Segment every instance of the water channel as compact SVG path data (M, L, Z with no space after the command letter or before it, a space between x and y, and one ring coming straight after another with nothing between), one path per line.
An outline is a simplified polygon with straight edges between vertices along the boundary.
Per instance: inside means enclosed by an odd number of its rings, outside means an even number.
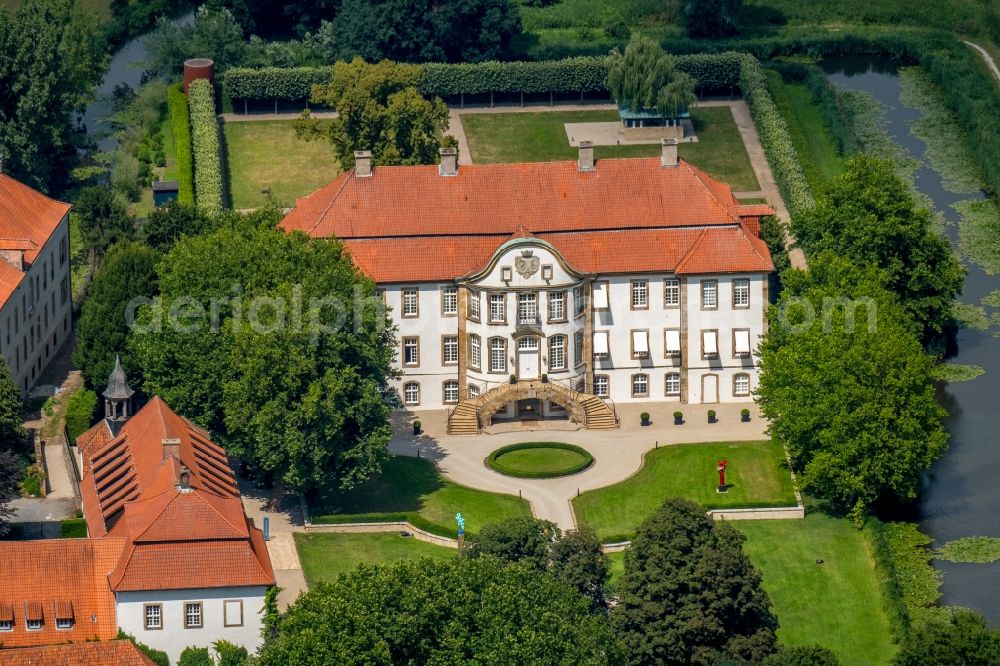
M1000 403L1000 341L989 332L963 328L957 336L957 353L949 362L981 366L986 374L970 381L947 383L938 394L949 415L945 423L950 436L950 448L926 476L918 513L921 529L935 540L935 546L965 536L1000 536ZM867 92L887 107L887 130L894 140L922 164L914 174L916 188L933 202L934 207L948 222L946 232L955 248L958 242L958 214L952 205L960 201L982 198L982 193L956 194L945 189L940 174L927 164L925 143L910 132L910 125L923 114L920 110L905 107L900 101L901 87L896 64L888 60L855 57L830 59L821 63L829 78L837 86ZM934 560L934 565L944 572L941 603L972 608L982 613L993 623L1000 623L1000 562L989 564L962 564ZM968 272L961 301L976 305L993 290L1000 289L1000 276L989 276L982 268L962 257Z

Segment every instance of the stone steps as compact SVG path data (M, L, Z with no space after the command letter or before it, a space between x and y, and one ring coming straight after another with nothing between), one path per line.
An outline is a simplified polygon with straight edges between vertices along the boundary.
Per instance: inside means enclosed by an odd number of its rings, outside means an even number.
M585 394L563 387L537 381L528 381L502 385L489 401L493 405L509 402L525 397L535 397L543 399L554 398L556 402L565 402L568 396L576 406L567 406L570 415L577 420L584 415L587 429L600 430L617 428L619 424L613 408L603 400L593 395ZM449 415L447 429L448 435L471 435L480 433L477 399L467 399L459 403Z

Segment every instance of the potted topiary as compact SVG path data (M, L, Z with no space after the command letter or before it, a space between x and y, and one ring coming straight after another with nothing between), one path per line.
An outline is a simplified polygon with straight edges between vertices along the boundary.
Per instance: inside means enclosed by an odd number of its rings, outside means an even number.
M422 422L416 419L413 423L413 433L415 436L421 434L422 430Z
M745 409L741 409L740 416L741 414L741 422L750 422L750 413L749 409L743 408Z
M708 410L707 415L709 424L713 424L717 422L715 410Z
M650 414L647 412L643 412L640 416L642 426L650 426Z
M676 411L673 413L674 421L674 425L683 425L683 413L680 411Z
M544 373L541 375L541 379L542 383L548 383L548 377L546 373Z
M509 378L510 384L516 384L517 380L516 375L512 373Z

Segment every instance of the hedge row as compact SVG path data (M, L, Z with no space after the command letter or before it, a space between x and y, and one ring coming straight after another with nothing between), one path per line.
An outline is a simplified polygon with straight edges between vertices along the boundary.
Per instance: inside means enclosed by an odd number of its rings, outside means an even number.
M66 430L71 443L75 442L78 436L88 430L93 422L98 405L98 397L95 392L87 389L79 389L67 398L65 413Z
M178 83L169 87L167 94L167 103L175 142L176 162L176 170L179 184L178 199L179 203L190 205L194 203L191 133L189 111L187 97L183 94L182 85Z
M538 479L562 477L578 473L590 467L593 463L593 458L591 454L579 446L556 442L525 442L504 446L492 452L487 459L487 465L495 471L508 476L523 478L533 478ZM503 455L513 452L528 449L554 449L570 451L579 455L581 459L576 463L562 470L552 471L524 470L508 467L501 459Z
M769 92L763 70L758 60L753 55L743 54L741 60L739 86L751 112L766 157L785 204L791 214L795 214L812 206L814 201L797 153L791 140L788 128Z
M219 129L215 109L214 95L212 85L206 80L197 80L190 84L188 94L190 114L194 169L195 198L198 208L211 215L216 215L223 210L223 181L219 135Z
M422 65L424 76L419 90L425 95L447 97L491 93L526 94L553 93L594 93L607 91L607 57L577 57L560 60L531 62L429 63ZM231 68L220 76L224 95L229 98L258 100L265 99L300 100L309 98L312 85L328 83L332 73L331 67L314 68L301 67L297 68ZM694 76L702 89L716 90L730 88L738 84L741 57L734 52L727 53L682 55L678 57L678 68Z

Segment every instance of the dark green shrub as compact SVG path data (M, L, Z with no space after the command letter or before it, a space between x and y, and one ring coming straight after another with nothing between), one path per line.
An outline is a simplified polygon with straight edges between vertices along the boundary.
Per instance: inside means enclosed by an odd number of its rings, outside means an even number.
M39 467L35 465L30 465L25 470L24 476L21 482L21 492L26 496L33 497L37 497L41 496L45 475L44 471Z
M215 666L209 653L207 648L188 647L183 650L178 661L178 666Z
M65 411L66 427L71 444L75 443L77 437L87 430L92 424L98 405L98 397L95 392L85 388L81 388L68 397Z
M217 654L217 666L242 666L247 663L249 655L247 649L224 640L219 640L212 644Z

